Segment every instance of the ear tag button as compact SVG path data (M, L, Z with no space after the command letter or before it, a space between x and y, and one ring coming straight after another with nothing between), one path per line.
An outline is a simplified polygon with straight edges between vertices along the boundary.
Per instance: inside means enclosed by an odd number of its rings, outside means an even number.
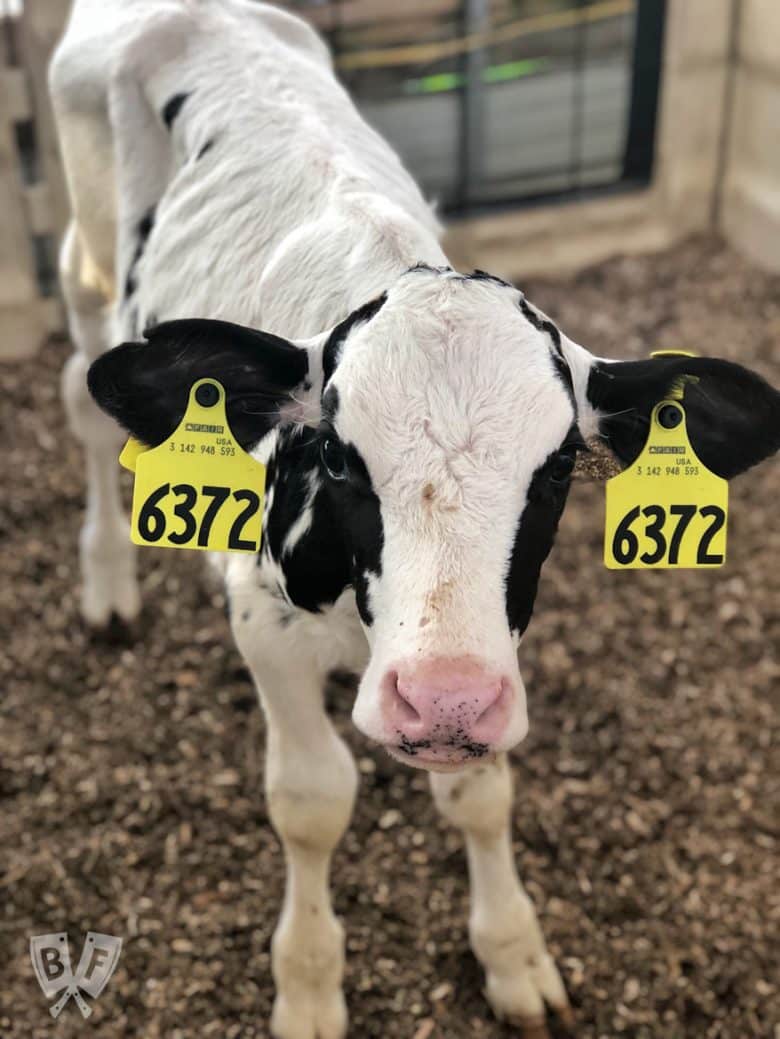
M728 482L706 468L693 451L687 431L684 407L674 389L669 398L656 405L652 414L648 439L641 453L631 466L607 482L604 560L606 567L612 569L682 569L719 567L725 562L728 503Z
M149 448L130 437L120 456L120 463L135 472L130 538L135 544L159 547L217 551L258 552L260 544L266 468L244 451L233 435L227 422L224 387L214 379L201 379L191 387L186 411L178 427L168 439L156 447Z

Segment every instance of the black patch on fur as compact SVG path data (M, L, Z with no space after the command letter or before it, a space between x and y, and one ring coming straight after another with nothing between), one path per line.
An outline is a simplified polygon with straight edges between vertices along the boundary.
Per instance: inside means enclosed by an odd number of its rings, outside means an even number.
M510 283L499 277L488 273L479 269L475 269L472 273L462 276L465 281L484 281L496 284L501 287L513 288Z
M344 445L349 473L348 480L336 482L329 478L320 461L320 438L311 436L311 430L284 429L279 434L276 449L267 465L266 489L274 488L271 506L265 517L265 535L259 563L268 555L280 566L284 574L287 597L293 605L315 613L336 601L346 587L354 587L358 609L365 624L372 625L373 617L368 601L369 574L382 575L383 528L379 501L362 458L352 445ZM290 551L285 551L285 542L290 529L310 500L311 477L315 470L321 481L311 501L312 518L310 527Z
M161 117L167 129L171 130L173 124L186 100L191 96L191 92L179 92L169 98L161 110Z
M652 410L670 391L673 384L684 376L691 376L695 381L685 380L683 401L688 431L693 449L705 466L720 476L729 479L780 450L780 394L757 374L735 363L711 358L668 357L626 362L595 362L590 372L586 394L593 407L605 415L600 422L600 432L619 459L626 464L634 462L646 442Z
M456 274L451 266L434 266L420 262L407 269L406 274L421 272L442 275L452 275L451 280L464 282L477 281L486 281L502 287L513 288L511 284L503 279L477 268L469 274Z
M339 396L337 386L330 386L323 395L322 400L322 417L324 421L333 422L338 412L339 406Z
M196 161L200 160L201 158L211 150L214 144L214 140L211 139L205 143L196 154Z
M547 334L550 338L556 352L561 353L561 342L560 333L557 327L554 323L542 315L534 308L529 303L521 294L518 305L525 318L539 331Z
M154 226L156 211L156 207L152 206L139 221L136 228L137 239L135 249L129 265L125 280L124 295L125 301L133 295L137 287L136 269L145 249L149 236Z
M343 528L347 535L347 546L352 559L352 582L355 589L357 605L361 618L366 625L372 626L374 618L368 602L369 573L379 577L382 572L382 551L384 544L384 536L380 502L373 488L369 473L361 456L353 445L347 444L345 448L349 477L347 481L336 483L325 476L334 506L338 510Z
M284 553L284 544L290 529L301 513L308 498L311 473L319 468L319 442L309 429L280 430L276 449L267 466L266 489L274 488L272 504L265 518L265 535L258 563L266 553L283 569L288 600L295 606L310 612L318 612L325 606L333 604L350 583L351 577L343 532L338 523L325 487L319 486L311 505L312 517L311 526L289 553ZM283 472L287 479L279 479Z
M522 635L530 621L537 592L541 568L551 549L568 494L570 481L556 482L552 477L559 451L551 454L533 475L529 487L526 505L521 515L515 536L506 583L506 609L510 629Z
M371 320L387 300L387 293L385 292L355 310L333 329L323 349L323 386L326 386L338 364L341 348L348 335L354 328Z
M551 341L553 362L559 375L565 386L576 412L576 401L574 393L573 378L567 361L563 352L560 332L556 325L530 305L522 294L518 303L523 316L539 331L547 335Z
M419 262L406 270L406 274L421 272L440 274L451 273L453 268L449 266L442 266L436 267L423 262Z
M213 375L225 388L227 417L235 437L244 449L252 448L278 421L278 409L308 374L308 354L280 337L223 321L194 319L165 322L146 331L146 341L125 343L105 353L93 363L88 372L88 388L99 405L139 440L154 447L172 434L185 412L191 385L198 379Z

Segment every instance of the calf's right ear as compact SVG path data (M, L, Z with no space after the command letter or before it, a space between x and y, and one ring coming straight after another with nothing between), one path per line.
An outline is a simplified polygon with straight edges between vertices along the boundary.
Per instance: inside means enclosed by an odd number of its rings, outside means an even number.
M250 449L281 420L285 406L292 406L294 392L298 402L308 389L309 350L274 335L224 321L200 319L166 321L145 331L145 342L127 342L105 353L92 364L88 373L88 388L99 406L142 443L154 447L166 440L176 429L186 410L191 386L200 378L211 377L222 383L225 391L227 418L234 436L245 450Z

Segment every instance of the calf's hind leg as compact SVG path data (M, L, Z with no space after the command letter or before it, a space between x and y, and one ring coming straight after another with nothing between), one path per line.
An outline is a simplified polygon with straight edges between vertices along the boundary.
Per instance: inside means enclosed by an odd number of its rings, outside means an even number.
M279 632L273 646L259 644L258 635L263 623L256 621L262 609L255 605L250 614L258 628L242 618L250 613L238 596L231 596L234 636L257 685L267 724L265 780L269 816L282 842L286 864L286 882L283 908L272 942L272 969L277 991L271 1022L271 1034L278 1039L342 1039L346 1035L347 1013L341 987L344 963L344 930L332 911L329 889L330 857L350 821L357 784L357 771L349 751L334 729L323 707L324 676L299 645L285 644L291 631ZM286 663L275 668L268 658L281 654Z
M556 967L547 950L534 909L518 878L513 857L510 828L510 813L512 798L512 778L506 755L499 755L496 760L460 773L431 773L431 787L437 807L449 821L464 831L471 887L471 908L469 926L471 945L486 974L486 995L497 1016L523 1028L528 1039L541 1039L548 1034L545 1025L545 1003L554 1008L566 1024L572 1024L572 1015L564 988Z
M82 443L85 451L87 491L86 512L80 536L80 557L82 580L81 610L86 620L97 628L107 625L113 614L125 621L132 621L140 610L140 599L135 567L135 551L129 539L129 525L121 505L117 459L126 436L113 419L99 409L89 394L86 379L90 363L108 347L107 331L110 304L100 290L86 283L86 257L76 225L72 222L64 240L60 261L61 282L67 310L71 339L76 349L63 371L62 394L71 429Z

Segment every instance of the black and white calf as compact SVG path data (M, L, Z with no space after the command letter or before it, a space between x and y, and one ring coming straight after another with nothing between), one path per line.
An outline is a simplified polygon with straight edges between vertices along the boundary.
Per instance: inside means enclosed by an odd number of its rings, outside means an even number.
M437 226L420 193L388 145L363 122L334 77L325 47L307 25L279 10L244 0L78 0L51 69L51 82L74 218L63 250L62 273L76 353L64 376L64 399L87 454L88 508L81 542L85 617L96 625L140 609L133 557L117 489L117 455L126 431L154 446L177 426L193 381L211 375L225 384L229 422L241 443L269 466L262 553L217 560L227 584L235 637L257 683L268 724L267 792L271 816L285 847L289 884L272 951L277 994L271 1030L282 1039L337 1039L345 1033L342 929L330 909L328 858L348 823L357 783L352 758L323 711L322 687L329 670L351 668L361 674L354 724L403 762L431 770L432 791L442 812L465 832L473 892L470 938L487 976L487 994L496 1014L542 1030L545 1002L567 1015L566 994L514 869L509 830L511 780L505 752L522 740L529 724L516 650L533 608L540 568L550 550L582 439L600 434L623 461L636 457L645 437L650 410L680 373L692 374L684 398L693 442L706 465L729 477L776 450L780 441L779 395L757 376L727 361L675 358L626 363L598 360L568 339L512 286L480 272L465 276L450 270L437 240Z

